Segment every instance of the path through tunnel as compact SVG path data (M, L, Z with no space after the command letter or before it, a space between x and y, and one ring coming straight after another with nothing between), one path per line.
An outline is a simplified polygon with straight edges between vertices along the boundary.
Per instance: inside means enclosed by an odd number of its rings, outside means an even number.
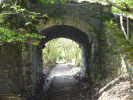
M50 41L45 44L45 48L42 50L43 60L43 70L45 70L45 69L47 70L50 66L51 68L53 64L54 67L55 64L62 63L70 63L68 64L72 66L76 66L80 67L81 65L81 49L79 45L75 42L69 39L65 38L58 38L54 39Z
M37 50L41 50L39 53L38 51L38 56L39 54L42 59L42 48L43 49L45 48L45 44L51 40L58 38L65 38L75 41L81 48L81 63L82 71L83 69L84 73L88 73L89 71L89 65L91 58L91 52L92 48L91 47L91 43L89 41L89 36L81 30L78 29L72 26L64 25L55 25L57 26L53 26L48 28L44 30L39 33L41 35L46 37L42 39L41 40L41 41L38 47L39 49ZM38 66L42 67L42 63L41 62Z
M45 47L45 44L54 39L59 38L66 38L71 40L75 42L80 46L81 50L81 73L80 77L84 78L84 77L88 75L89 77L89 67L91 60L91 52L92 50L90 41L89 43L89 39L90 37L85 33L83 31L76 28L72 26L64 25L57 26L59 25L55 26L53 26L48 28L44 30L39 33L41 35L46 37L42 39L41 40L41 41L39 45L37 47L37 66L38 66L37 68L38 70L41 69L43 70L42 65L43 67L42 57L43 59L42 55L43 57L42 51Z

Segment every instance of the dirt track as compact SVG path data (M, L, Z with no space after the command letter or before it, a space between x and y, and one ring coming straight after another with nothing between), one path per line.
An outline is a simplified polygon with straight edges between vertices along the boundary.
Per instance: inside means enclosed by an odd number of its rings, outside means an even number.
M131 86L130 79L128 77L124 77L110 78L102 80L98 85L92 84L87 80L77 81L77 83L75 78L69 78L74 76L56 76L51 89L48 93L48 94L47 98L44 99L49 100L133 100L133 90ZM61 68L63 68L62 70L58 70L58 68L57 67L58 73L65 73L65 67L62 66ZM69 70L73 69L69 67L68 70ZM67 71L70 72L72 71ZM44 100L43 98L42 100ZM67 69L67 66L66 67ZM72 83L74 84L71 84Z
M77 67L77 69L75 69L71 66L66 65L62 65L60 64L51 71L52 72L51 74L52 78L50 78L51 80L49 84L51 85L50 89L47 92L47 96L40 99L39 100L133 100L133 86L132 86L129 78L127 77L118 77L114 78L110 77L111 78L104 79L98 84L91 84L88 79L80 80L79 80L77 76L75 78L76 73L80 72L79 71ZM26 98L25 98L18 94L1 94L0 96L0 100L26 100ZM31 99L27 99L29 100L36 100L38 99L33 98Z

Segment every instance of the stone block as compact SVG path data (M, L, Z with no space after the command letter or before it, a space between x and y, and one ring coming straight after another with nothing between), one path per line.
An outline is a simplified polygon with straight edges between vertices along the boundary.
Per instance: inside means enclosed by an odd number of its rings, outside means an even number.
M13 80L11 79L7 79L6 82L6 84L10 85L13 84Z
M133 67L128 67L128 71L133 73Z
M121 67L118 67L118 75L121 75Z
M1 78L0 81L0 88L3 88L5 83L4 79Z
M33 85L29 85L29 87L28 85L26 90L28 91L32 91Z
M30 67L32 64L32 62L26 62L25 65L25 67Z
M129 74L130 79L132 79L133 81L133 72L128 72Z
M28 58L28 51L24 51L26 52L22 52L22 59L25 60Z
M110 12L110 9L107 7L103 7L103 10L106 14L106 12Z
M127 68L125 67L121 67L121 71L123 72L127 72Z
M113 70L115 71L111 71L111 75L109 76L115 76L115 77L119 75L118 70Z
M9 77L7 76L11 75L11 71L9 70L5 70L3 71L4 77Z

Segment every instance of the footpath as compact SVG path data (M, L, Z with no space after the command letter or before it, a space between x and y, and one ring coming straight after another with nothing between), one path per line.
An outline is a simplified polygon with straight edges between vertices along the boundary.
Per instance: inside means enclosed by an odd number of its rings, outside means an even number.
M63 64L55 64L57 65L50 70L52 71L48 71L47 75L45 82L42 87L45 92L42 94L45 96L39 99L32 98L34 99L27 99L16 94L9 94L1 95L0 93L0 100L133 100L133 86L131 86L131 82L129 78L130 77L125 77L121 76L113 78L114 77L110 77L106 79L104 79L98 84L92 84L88 79L80 80L80 67L75 67L68 64L67 63L65 64L61 63ZM45 72L47 72L46 70Z
M67 64L60 64L53 68L53 71L51 71L51 75L53 79L52 78L51 87L47 93L47 97L40 99L43 100L133 100L133 88L131 85L130 79L127 77L120 76L118 77L112 78L114 77L110 77L106 79L104 79L98 84L91 84L88 79L80 80L80 73L80 69L72 66L70 66ZM77 77L78 75L79 77Z

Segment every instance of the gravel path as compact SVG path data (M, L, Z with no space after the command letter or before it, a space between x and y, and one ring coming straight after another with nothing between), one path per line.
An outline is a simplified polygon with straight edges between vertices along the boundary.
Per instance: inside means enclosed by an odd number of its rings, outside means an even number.
M133 84L128 77L118 76L120 77L112 78L112 77L105 79L101 80L99 84L92 84L88 82L90 81L86 79L81 81L80 78L80 71L81 71L80 67L75 67L68 64L57 64L51 71L51 72L48 76L44 86L43 85L43 90L46 92L42 95L45 95L45 97L41 97L40 99L35 99L34 97L29 99L27 99L16 94L0 94L0 100L133 100ZM47 94L47 95L44 94L48 93Z
M47 79L44 86L44 90L46 90L47 91L49 87L50 89L48 93L48 98L51 100L56 100L56 99L58 100L60 97L60 100L63 100L63 98L66 99L69 97L72 97L70 96L74 94L72 93L79 91L80 89L78 84L80 75L81 68L79 67L75 67L71 66L68 64L60 64L56 65L56 67L54 67ZM50 98L52 97L54 96L54 98ZM51 85L51 89L50 87Z
M120 76L121 77L103 79L100 83L96 85L94 84L90 84L89 81L84 82L79 81L76 77L77 73L81 72L80 71L80 69L76 67L68 66L68 64L60 64L56 66L52 73L53 76L52 87L48 92L48 94L46 98L41 100L133 100L133 90L131 86L131 84L128 77L124 77ZM79 73L78 75L80 76Z

